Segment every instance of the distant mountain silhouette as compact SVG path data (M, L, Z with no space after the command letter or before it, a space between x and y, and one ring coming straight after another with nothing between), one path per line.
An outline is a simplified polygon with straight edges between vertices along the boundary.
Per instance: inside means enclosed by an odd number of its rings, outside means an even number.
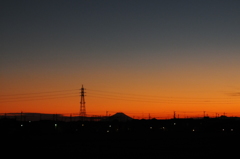
M134 119L121 112L119 112L107 118L108 121L112 121L116 120L122 122L133 120Z

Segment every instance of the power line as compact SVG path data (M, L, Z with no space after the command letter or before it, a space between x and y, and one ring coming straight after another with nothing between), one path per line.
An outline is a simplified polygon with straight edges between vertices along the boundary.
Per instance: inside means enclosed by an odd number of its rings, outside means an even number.
M88 97L99 98L114 100L131 101L141 102L156 103L170 103L175 104L173 103L182 104L204 104L208 103L215 104L235 104L233 103L240 100L238 99L234 98L225 98L201 97L170 97L162 96L146 95L134 94L115 92L105 91L88 89L88 93L89 93Z
M116 98L114 97L120 98L124 98L128 99L126 98L134 99L139 100L137 99L142 100L142 99L155 100L164 100L168 101L185 100L187 99L192 100L199 100L203 99L202 100L204 99L206 103L207 102L209 101L206 101L206 98L188 98L184 99L178 98L174 98L170 97L172 98L168 98L158 97L160 98L154 97L150 97L152 98L146 97L140 97L142 98L138 97L134 97L122 95L120 96L116 95L112 95L97 93L90 93L92 92L88 93L91 95L105 97L112 97ZM215 98L214 98L212 99L217 99ZM221 98L220 98L218 99L223 99ZM225 98L224 100L226 100Z
M221 101L211 100L207 100L203 98L197 98L199 99L191 98L187 99L189 100L184 99L172 98L158 98L140 97L142 98L129 96L121 95L113 95L98 93L92 93L90 92L88 96L89 97L101 98L106 99L120 100L131 101L146 102L163 103L174 103L172 102L179 103L194 103L192 104L199 103L231 103L232 101L227 100Z
M75 97L79 97L79 95L74 95L76 96L61 96L53 97L47 98L49 97L39 98L28 99L24 99L20 100L22 99L16 100L12 100L4 101L0 101L0 103L16 102L27 101L32 101L43 100L52 99L67 98Z
M58 94L54 94L42 95L34 95L26 96L20 97L22 96L14 97L3 98L0 100L4 100L19 99L23 99L38 98L42 98L52 96L61 96L73 94L78 94L76 93L62 93Z
M155 104L160 103L158 104L167 103L171 103L186 104L198 104L205 103L220 104L231 104L231 103L227 101L226 102L210 101L212 102L198 101L190 101L174 100L142 100L136 99L122 98L118 97L120 98L115 97L97 96L88 95L88 97L98 98L105 99L115 100L130 101L151 103L157 103Z
M192 104L201 103L228 104L232 104L234 99L234 101L238 100L240 99L226 98L206 98L198 97L200 98L184 97L170 97L162 96L148 95L136 94L124 93L116 92L104 91L88 89L87 92L88 93L87 97L98 98L115 100L130 101L140 102L159 103L165 103ZM39 92L29 93L15 94L1 95L0 99L0 103L10 102L25 101L43 100L48 99L66 98L71 97L79 96L79 92L76 92L76 90L80 91L78 90L80 89L73 89L69 90L63 90L55 91Z
M71 90L64 90L56 91L40 92L30 93L14 94L2 95L0 99L0 103L24 101L44 100L49 99L66 98L79 96L79 92L77 92L75 91L80 89L73 89Z
M160 98L175 99L207 99L205 100L210 99L234 99L232 98L228 98L230 97L226 98L218 97L219 98L209 97L184 97L164 96L149 95L137 94L132 94L126 93L114 92L106 91L96 90L88 89L88 93L91 94L95 93L96 94L95 92L98 92L98 94L106 95L111 94L111 95L113 94L117 95L116 94L119 96L129 96L129 97L133 96L148 98L148 97L155 98Z
M26 93L16 94L7 94L3 95L5 94L1 95L0 94L0 98L10 96L23 96L27 95L40 94L47 94L59 92L66 92L80 90L78 89L72 89L70 90L65 90L53 91L39 92Z

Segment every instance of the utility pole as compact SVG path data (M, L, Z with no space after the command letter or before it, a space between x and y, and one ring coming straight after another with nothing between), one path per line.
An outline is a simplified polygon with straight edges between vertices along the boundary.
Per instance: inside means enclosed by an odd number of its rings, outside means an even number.
M23 116L23 112L21 111L20 119L21 123L23 119L22 120Z
M81 95L80 104L80 115L81 117L85 117L86 115L85 101L85 96L84 92L85 94L84 90L85 90L82 84L81 92L79 93L81 93L80 97Z

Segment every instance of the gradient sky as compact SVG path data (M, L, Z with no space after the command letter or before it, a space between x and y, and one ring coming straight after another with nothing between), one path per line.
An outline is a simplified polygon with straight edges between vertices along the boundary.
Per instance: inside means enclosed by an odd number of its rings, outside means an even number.
M75 0L68 1L58 0L23 0L0 0L0 50L1 54L0 63L0 113L19 112L58 113L79 113L79 90L83 84L86 89L86 106L87 114L94 115L119 112L123 112L136 118L145 117L150 113L152 117L171 117L175 110L180 117L193 116L202 116L204 110L212 117L217 113L240 117L240 61L240 0L153 0L149 1L145 0Z

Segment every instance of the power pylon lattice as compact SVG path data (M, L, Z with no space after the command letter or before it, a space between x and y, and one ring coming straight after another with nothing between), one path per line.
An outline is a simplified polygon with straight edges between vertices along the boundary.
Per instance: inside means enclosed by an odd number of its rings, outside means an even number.
M81 92L79 93L81 93L80 97L81 95L80 106L80 116L81 116L85 117L86 115L85 101L85 91L83 90L85 90L82 84Z

